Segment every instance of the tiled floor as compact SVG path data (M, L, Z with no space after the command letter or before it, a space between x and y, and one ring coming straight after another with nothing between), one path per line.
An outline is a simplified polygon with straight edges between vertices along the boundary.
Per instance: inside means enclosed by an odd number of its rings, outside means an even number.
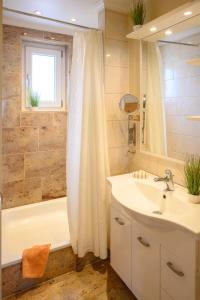
M74 272L60 276L39 287L22 294L9 298L9 300L77 300L136 300L136 299L125 285L120 279L107 262L101 262L93 265L89 265L85 267L82 271L78 272Z

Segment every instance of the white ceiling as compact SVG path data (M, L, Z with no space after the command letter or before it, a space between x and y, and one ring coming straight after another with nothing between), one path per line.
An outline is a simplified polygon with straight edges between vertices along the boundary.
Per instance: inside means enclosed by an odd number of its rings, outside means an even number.
M3 0L3 6L8 8L25 12L32 13L36 10L41 11L43 16L68 22L71 22L71 18L73 17L77 19L76 23L85 26L97 28L98 26L98 14L99 10L103 8L103 0ZM39 20L39 19L22 16L8 12L4 12L3 17L3 22L7 24L22 26L28 27L29 25L32 27L37 27L37 23L40 25L54 27L61 29L63 26L50 23Z
M3 6L7 8L33 14L36 9L42 12L42 16L67 22L72 22L71 20L72 16L78 20L74 23L87 27L98 28L98 15L99 11L103 9L105 4L106 8L124 13L128 13L130 5L130 0L3 0ZM17 14L12 12L4 11L3 16L3 23L6 24L24 27L37 29L41 29L54 32L73 34L74 28L72 27L45 20L40 19L33 17L22 15Z

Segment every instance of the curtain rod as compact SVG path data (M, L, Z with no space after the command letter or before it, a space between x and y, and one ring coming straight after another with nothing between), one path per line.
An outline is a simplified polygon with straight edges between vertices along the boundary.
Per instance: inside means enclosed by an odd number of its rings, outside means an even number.
M162 43L173 44L177 45L190 46L195 47L199 47L199 44L192 44L180 42L167 41L163 40L160 40L157 42Z
M30 17L32 17L44 20L53 22L58 23L65 25L67 25L79 28L88 29L99 30L98 28L90 27L89 27L82 25L72 23L60 20L47 17L43 16L37 15L30 13L17 10L8 8L7 7L3 7L3 10L6 11L13 13Z

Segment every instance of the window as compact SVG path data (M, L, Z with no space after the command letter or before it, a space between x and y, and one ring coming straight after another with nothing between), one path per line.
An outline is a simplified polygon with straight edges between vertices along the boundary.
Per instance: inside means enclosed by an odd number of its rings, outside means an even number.
M24 47L24 82L23 80L24 100L25 108L31 107L29 99L30 92L38 95L39 99L39 109L59 109L64 108L65 96L65 85L66 87L65 78L65 48L63 47L45 44L24 42Z

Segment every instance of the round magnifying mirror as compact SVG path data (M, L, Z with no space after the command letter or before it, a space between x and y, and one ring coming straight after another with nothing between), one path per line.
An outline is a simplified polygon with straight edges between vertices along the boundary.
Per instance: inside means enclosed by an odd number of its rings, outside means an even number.
M126 94L120 99L119 106L120 110L121 110L127 113L131 113L136 111L138 107L138 102L139 102L136 96L135 96L131 94Z

